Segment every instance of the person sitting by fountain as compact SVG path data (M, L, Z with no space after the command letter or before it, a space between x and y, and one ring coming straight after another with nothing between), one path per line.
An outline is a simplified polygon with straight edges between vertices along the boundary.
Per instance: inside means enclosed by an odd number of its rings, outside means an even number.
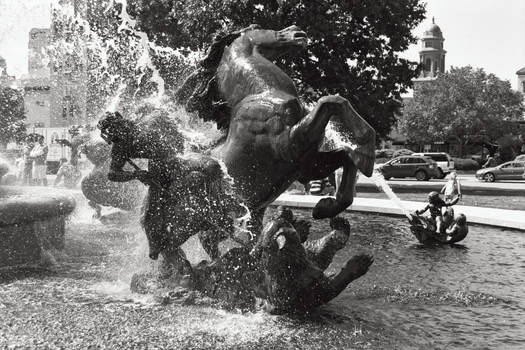
M442 208L445 207L449 207L456 204L459 200L459 196L452 200L444 200L440 197L438 192L433 191L428 194L428 204L422 209L415 212L418 215L422 214L428 210L429 210L431 219L436 223L436 232L442 232L443 223L443 219Z
M445 201L446 200L451 200L457 196L461 199L462 197L461 190L460 181L455 171L452 171L447 177L447 182L443 187L440 192L444 194Z
M55 181L53 186L56 187L61 181L63 179L64 186L68 188L74 188L78 183L81 177L81 173L76 166L68 162L67 158L60 158L60 165L56 175Z

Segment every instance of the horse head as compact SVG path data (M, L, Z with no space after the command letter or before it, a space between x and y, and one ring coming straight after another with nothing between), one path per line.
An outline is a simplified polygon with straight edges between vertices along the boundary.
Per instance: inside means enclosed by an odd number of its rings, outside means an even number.
M301 30L298 26L293 25L278 31L267 29L263 29L256 25L252 25L242 30L242 36L236 40L242 42L242 45L247 45L249 49L254 50L251 52L257 52L268 59L272 60L277 59L289 53L298 51L305 48L307 44L308 38L305 32Z

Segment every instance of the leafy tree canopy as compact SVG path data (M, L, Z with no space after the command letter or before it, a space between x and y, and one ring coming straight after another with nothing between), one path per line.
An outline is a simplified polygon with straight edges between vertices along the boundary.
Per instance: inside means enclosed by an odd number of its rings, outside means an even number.
M434 141L445 141L453 139L463 145L483 135L490 141L494 141L513 130L513 121L521 120L524 111L521 94L513 90L509 82L501 80L493 74L488 74L482 69L477 69L467 66L458 68L452 67L450 71L439 76L436 80L422 83L416 87L413 98L407 101L403 110L403 114L398 123L398 130L412 141L418 143L426 143Z
M23 121L25 120L23 96L20 91L7 87L0 87L0 144L5 144L11 141L22 141L25 136L25 126Z
M349 99L359 112L376 130L380 137L386 137L395 121L402 94L411 86L411 79L417 76L417 64L399 57L399 52L405 51L416 39L411 32L424 18L424 5L418 0L377 1L339 0L318 1L314 0L234 0L131 0L130 13L137 18L139 26L158 44L175 48L186 48L190 50L204 49L216 33L236 30L252 24L258 24L265 28L279 30L294 24L302 28L309 36L310 42L308 48L295 57L289 58L282 66L294 79L305 102L314 102L322 95L339 93Z

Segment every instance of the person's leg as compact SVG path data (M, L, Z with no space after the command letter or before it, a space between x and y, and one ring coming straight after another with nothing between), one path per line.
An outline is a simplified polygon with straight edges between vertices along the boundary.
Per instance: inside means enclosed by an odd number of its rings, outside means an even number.
M162 208L163 204L156 191L150 188L148 192L148 195L145 200L144 214L141 222L147 237L149 246L149 257L153 260L157 260L159 254L160 254L163 244L166 239L167 233L165 230L164 219L162 213Z
M442 232L443 222L443 217L441 216L437 216L436 219L436 232L438 232L438 233Z

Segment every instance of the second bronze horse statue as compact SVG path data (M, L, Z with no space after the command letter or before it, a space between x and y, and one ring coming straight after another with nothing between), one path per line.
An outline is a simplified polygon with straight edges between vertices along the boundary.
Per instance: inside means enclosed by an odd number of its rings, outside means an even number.
M357 169L367 176L371 176L374 163L375 131L354 109L348 100L338 95L323 96L311 111L307 111L301 102L292 79L272 61L305 47L307 43L307 35L295 25L279 31L261 29L253 24L244 30L216 39L210 48L208 56L202 61L200 68L189 77L175 96L188 110L197 112L205 118L217 120L220 127L228 128L227 139L210 151L212 155L224 161L229 173L235 179L236 191L251 211L255 233L260 230L265 208L288 188L291 183L297 180L304 182L324 178L339 168L343 168L342 180L335 197L320 199L313 211L313 217L317 219L334 217L353 203ZM355 148L345 146L326 152L320 151L329 121L333 123L336 129L354 144Z

